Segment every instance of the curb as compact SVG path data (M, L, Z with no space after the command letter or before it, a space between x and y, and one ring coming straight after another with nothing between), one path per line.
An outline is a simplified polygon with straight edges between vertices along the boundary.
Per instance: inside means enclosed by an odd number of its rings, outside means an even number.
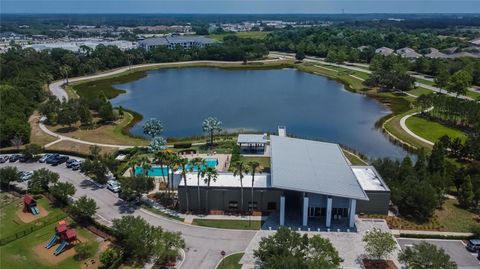
M230 256L241 253L244 253L244 251L237 251L239 252L234 252L229 254L225 256L218 262L214 268L217 269L218 267L224 259Z

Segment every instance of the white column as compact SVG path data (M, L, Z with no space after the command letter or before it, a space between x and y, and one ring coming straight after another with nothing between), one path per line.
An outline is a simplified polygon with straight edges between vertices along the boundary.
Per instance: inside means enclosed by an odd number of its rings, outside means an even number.
M286 197L282 196L280 198L280 225L283 226L284 226L285 218L285 198Z
M304 196L303 201L303 226L307 226L308 224L308 214L309 202L309 198L306 196Z
M332 209L332 199L333 198L329 197L327 199L326 217L326 227L330 227L331 225Z
M355 224L355 220L356 204L356 199L350 199L350 205L349 225L350 228L354 228Z

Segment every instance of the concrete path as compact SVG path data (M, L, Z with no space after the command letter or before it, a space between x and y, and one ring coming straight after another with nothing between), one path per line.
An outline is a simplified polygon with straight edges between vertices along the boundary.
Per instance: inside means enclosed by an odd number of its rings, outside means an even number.
M393 229L391 230L392 234L400 236L401 233L406 234L428 235L448 236L468 237L473 235L473 233L453 232L432 231L409 230Z
M420 114L420 112L416 112L411 114L406 115L400 119L400 125L403 130L408 134L416 139L425 143L432 146L434 145L434 143L430 141L419 136L413 132L407 127L406 122L407 119L415 115Z

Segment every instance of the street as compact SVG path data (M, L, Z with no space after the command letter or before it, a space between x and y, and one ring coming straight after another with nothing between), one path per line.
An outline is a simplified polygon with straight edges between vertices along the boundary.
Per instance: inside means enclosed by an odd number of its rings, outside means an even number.
M223 250L228 254L233 252L244 251L255 234L255 231L226 230L195 226L172 220L153 214L145 210L131 205L120 200L117 195L105 188L100 188L91 183L90 179L78 171L74 171L65 167L65 163L57 166L53 166L42 163L8 163L0 164L0 168L7 166L15 166L21 171L33 171L42 168L47 168L52 171L60 174L60 181L73 183L77 190L74 199L86 195L96 201L98 207L97 212L98 218L108 225L116 218L121 218L122 215L129 215L140 216L146 220L152 225L159 226L169 231L180 232L185 240L186 244L186 258L182 268L194 268L209 269L214 268L217 263L222 257L220 253Z

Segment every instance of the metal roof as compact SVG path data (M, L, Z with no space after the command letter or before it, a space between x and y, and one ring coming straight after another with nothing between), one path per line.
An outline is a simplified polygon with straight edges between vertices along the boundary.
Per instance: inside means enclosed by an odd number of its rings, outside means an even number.
M349 165L339 145L337 144L270 135L271 155L271 186L275 188L287 189L306 192L363 200L369 200Z
M380 191L389 192L390 190L374 167L372 166L350 166L361 186L364 191Z
M237 143L242 144L265 144L267 141L266 134L239 134L237 139Z
M213 179L210 183L210 187L224 187L237 188L241 187L240 180L240 176L234 176L234 174L230 172L220 173L219 172L217 178L214 182ZM270 187L270 174L266 173L257 173L255 175L254 188L266 188ZM207 187L207 183L204 181L204 177L200 177L200 181L198 183L197 173L186 173L187 182L187 186L192 187L196 187L198 186L203 187ZM252 176L250 173L245 173L242 180L244 188L251 188ZM185 184L183 177L179 182L179 186L184 186Z

